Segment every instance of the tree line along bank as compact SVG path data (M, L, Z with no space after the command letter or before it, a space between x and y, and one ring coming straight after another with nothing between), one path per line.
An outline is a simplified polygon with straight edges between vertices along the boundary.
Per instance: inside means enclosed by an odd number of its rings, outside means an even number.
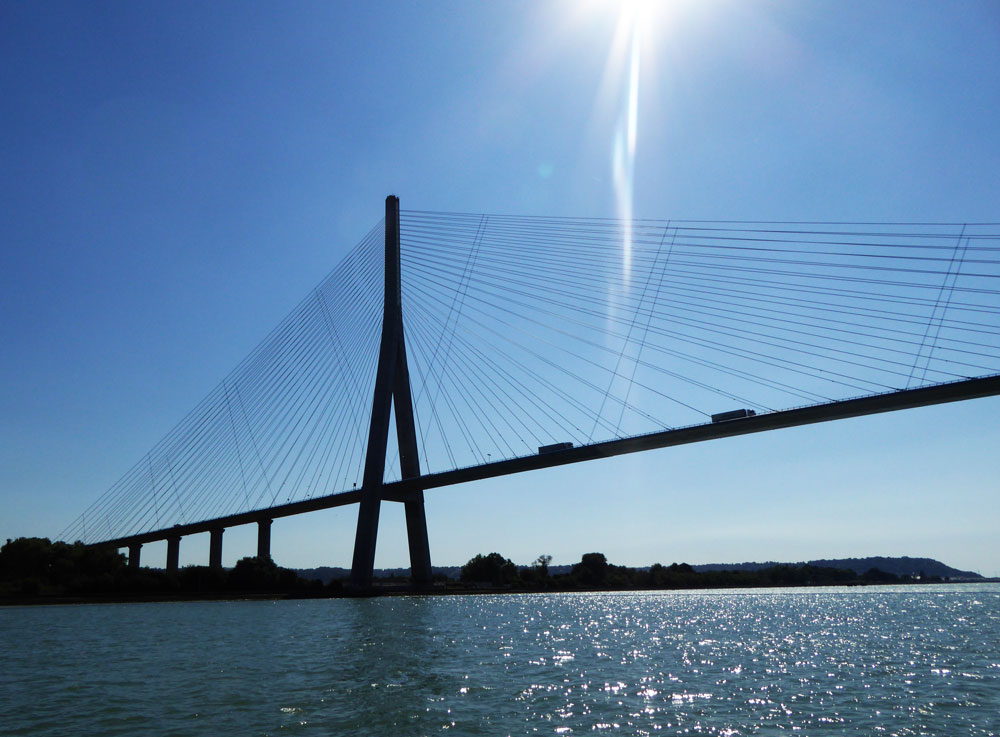
M0 602L41 601L68 597L85 600L89 598L197 597L253 594L275 596L311 597L336 596L346 593L346 580L337 577L325 582L301 576L298 572L277 566L270 558L243 557L232 569L215 569L204 566L188 566L172 572L151 568L128 568L125 556L114 549L87 546L80 543L52 542L45 538L17 538L0 547ZM860 574L851 570L809 565L777 565L759 570L729 570L697 571L685 562L636 568L611 564L602 553L587 553L567 571L550 572L551 556L543 555L527 566L518 566L499 553L478 554L461 567L457 580L438 573L429 591L440 593L460 593L482 591L567 591L737 588L942 582L941 576L914 577L897 575L874 568ZM405 589L410 582L405 576L378 579L377 588L387 591Z

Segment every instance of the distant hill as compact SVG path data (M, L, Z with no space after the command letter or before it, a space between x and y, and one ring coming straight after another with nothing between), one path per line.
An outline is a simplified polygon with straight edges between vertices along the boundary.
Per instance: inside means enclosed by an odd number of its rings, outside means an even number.
M764 562L749 562L729 564L708 564L691 566L698 572L733 570L755 571L781 565L792 566L808 565L850 570L861 576L872 568L896 575L915 577L922 576L937 576L954 580L979 580L984 578L976 572L958 570L933 559L904 557L868 557L862 558L812 560L798 563ZM343 567L324 567L308 569L297 569L296 573L302 578L321 581L325 584L334 579L349 578L350 570ZM373 574L378 578L409 578L409 568L388 569L376 569ZM434 575L443 575L452 579L458 579L461 566L435 566L431 569ZM553 576L571 572L573 565L550 565L549 571ZM638 567L644 571L648 566Z
M822 559L796 563L762 562L747 562L736 564L709 564L692 566L696 571L743 570L756 571L779 565L808 565L850 570L860 575L873 568L892 574L912 577L925 576L937 576L954 580L978 580L984 578L976 572L958 570L933 559L926 558L905 557L875 557L836 559Z

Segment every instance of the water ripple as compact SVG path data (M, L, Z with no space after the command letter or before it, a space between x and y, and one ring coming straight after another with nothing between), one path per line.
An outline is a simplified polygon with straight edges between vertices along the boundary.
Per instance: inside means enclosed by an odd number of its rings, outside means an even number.
M1000 732L1000 585L975 586L454 597L286 602L241 602L18 608L0 609L4 667L0 672L0 734L9 735L99 734L103 735L252 734L426 734L448 732L463 735L621 733L644 735L756 735L787 731L805 734L996 735Z

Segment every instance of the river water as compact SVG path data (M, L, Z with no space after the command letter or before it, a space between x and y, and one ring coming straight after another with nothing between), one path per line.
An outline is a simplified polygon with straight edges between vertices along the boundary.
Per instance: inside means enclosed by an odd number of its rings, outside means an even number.
M1000 584L972 585L587 594L494 595L258 602L217 602L0 608L0 734L7 735L430 735L501 735L609 733L656 735L848 734L853 735L1000 735Z

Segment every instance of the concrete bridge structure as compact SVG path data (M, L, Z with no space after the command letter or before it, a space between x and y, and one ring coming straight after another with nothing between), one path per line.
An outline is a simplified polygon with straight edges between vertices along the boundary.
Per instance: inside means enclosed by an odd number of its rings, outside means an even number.
M224 531L239 525L257 525L257 556L271 556L271 527L275 519L357 503L359 509L352 567L351 584L360 591L371 588L381 502L404 504L413 585L426 586L431 581L431 560L424 506L424 492L445 486L625 454L723 438L1000 394L1000 375L994 373L819 402L793 408L758 412L726 421L707 421L656 431L578 444L566 443L551 452L525 453L436 472L424 472L421 468L404 317L401 275L399 199L391 195L385 202L384 241L384 286L381 310L381 332L367 434L361 487L201 519L97 540L91 543L128 549L129 566L139 567L143 544L167 541L166 569L177 570L181 540L188 535L210 533L209 566L221 569ZM385 482L390 433L393 416L399 461L400 480ZM227 387L226 403L234 415ZM929 334L926 329L917 360ZM945 318L938 316L938 332ZM148 473L154 478L152 459ZM241 474L246 462L240 457Z

